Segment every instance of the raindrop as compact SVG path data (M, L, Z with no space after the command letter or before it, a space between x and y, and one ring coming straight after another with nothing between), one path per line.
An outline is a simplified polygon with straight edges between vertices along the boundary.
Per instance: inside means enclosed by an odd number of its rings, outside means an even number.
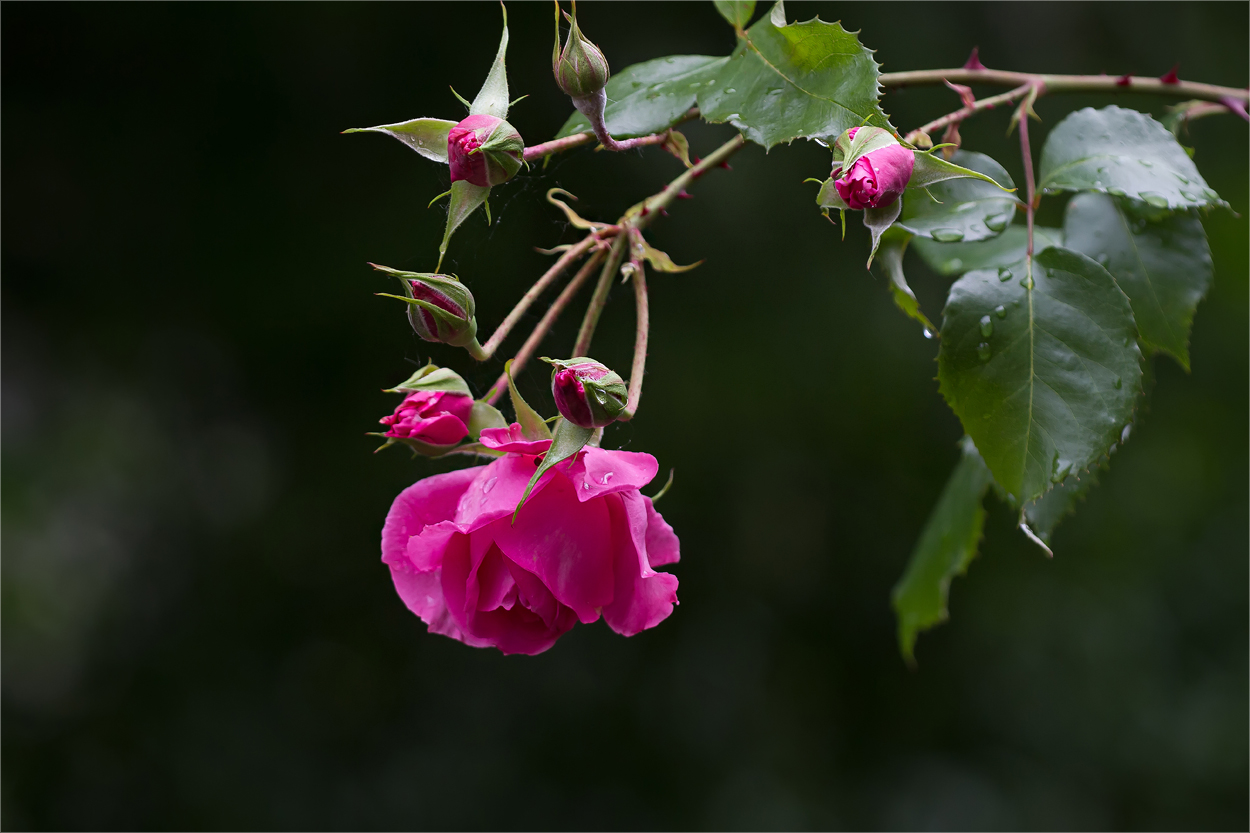
M963 265L961 258L952 258L948 264L948 268L954 271L960 270Z
M985 224L991 231L999 232L1005 229L1010 223L1012 214L1000 214L985 218Z
M725 88L724 91L725 94L732 94L736 93L736 89L731 87L732 88Z
M1130 423L1125 426L1121 434L1120 440L1120 444L1122 445L1127 442L1131 434L1132 424Z
M983 315L980 320L980 330L983 337L988 338L993 334L993 321L989 315Z
M1122 388L1122 379L1118 376L1113 383L1114 388L1118 390Z
M1163 195L1152 192L1142 192L1138 195L1148 204L1157 208L1166 208L1170 205L1168 199Z
M1107 193L1111 195L1121 197L1126 196L1126 191L1120 188L1115 187L1107 188Z
M498 478L496 477L492 477L484 483L482 490L483 494L489 493L492 490L496 483Z
M933 333L927 328L923 328L923 334L926 339L933 339Z
M1143 166L1148 168L1152 168L1154 164L1150 161L1145 159L1138 159L1139 163Z
M642 82L636 81L632 81L631 84L632 88L636 89L641 87L642 86Z
M939 242L957 242L962 240L964 235L961 231L950 229L934 229L931 233L932 238Z
M1176 178L1183 184L1189 184L1189 179L1183 175L1179 173L1175 173Z
M1101 188L1103 184L1101 180L1095 180L1094 185L1094 187L1099 188Z
M1098 254L1096 258L1097 262L1105 267L1109 262L1110 259L1107 253L1103 252Z
M969 211L973 210L977 207L976 203L967 202L969 203L962 203L955 207L954 211L960 213Z
M1096 173L1101 174L1105 174L1107 170L1106 167L1099 167L1096 169Z
M607 472L602 475L600 481L602 485L607 485L610 480L615 474L612 472Z
M1183 189L1180 193L1186 199L1191 201L1196 202L1200 201L1200 197L1192 192Z
M1113 442L1110 446L1107 453L1109 455L1114 454L1118 448L1117 444Z
M994 310L995 315L1000 319L1004 319L1007 313L1006 308L1002 305L997 305Z
M977 345L977 356L983 361L987 361L991 356L991 349L988 343L983 342Z
M583 489L586 490L590 490L591 488L591 484L587 481L583 481Z
M1066 478L1071 471L1072 465L1070 461L1059 461L1056 457L1054 469L1051 477L1052 483L1059 484Z
M1219 200L1218 194L1209 188L1204 188L1203 193L1206 198L1210 200Z
M701 86L701 82L695 82L690 84L690 88L692 89L696 89L700 87Z
M998 276L999 280L1005 282L1009 280L1014 276L1010 269L1004 267L1000 267L998 271Z
M1021 278L1018 282L1021 287L1028 289L1033 289L1033 282L1031 278L1026 276Z

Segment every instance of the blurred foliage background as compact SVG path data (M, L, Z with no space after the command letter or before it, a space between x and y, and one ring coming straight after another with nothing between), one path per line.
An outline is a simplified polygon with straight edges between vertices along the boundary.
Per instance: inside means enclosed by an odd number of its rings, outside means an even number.
M662 627L630 639L581 625L540 658L506 657L428 634L397 598L379 556L379 530L391 499L405 484L451 465L371 453L376 422L396 401L382 392L432 355L484 390L500 369L417 341L366 259L409 270L432 268L443 214L425 207L448 173L381 135L338 135L343 128L463 112L446 85L470 96L482 80L500 33L495 4L11 4L3 34L3 769L0 823L20 828L1245 828L1248 820L1247 453L1247 124L1227 116L1196 122L1187 140L1206 179L1241 213L1209 216L1216 280L1193 328L1193 374L1159 358L1144 418L1088 500L1057 530L1051 562L1014 530L1010 512L993 501L981 557L953 587L951 623L920 637L917 672L899 660L888 594L956 457L960 427L937 393L934 344L892 307L882 276L865 273L866 232L853 224L845 244L816 210L810 176L827 176L829 154L812 143L744 152L702 181L651 236L679 262L707 261L693 273L652 278L652 356L640 420L611 430L606 444L649 452L678 474L662 509L682 538L680 607ZM843 20L891 71L960 65L973 45L993 68L1056 72L1164 74L1242 87L1247 83L1247 4L791 4L790 19ZM557 184L581 196L579 212L606 221L680 172L660 150L613 156L582 149L497 190L494 227L475 217L454 239L449 264L474 290L486 334L550 260L532 250L575 239L541 194ZM669 53L727 54L735 38L709 4L583 4L581 22L616 68ZM551 6L513 3L509 59L514 123L532 144L552 136L571 109L550 80ZM1018 145L1000 110L965 125L965 145L992 154L1021 182ZM959 106L945 88L888 93L883 106L902 130ZM629 292L616 290L594 353L627 368L634 320ZM908 274L931 318L939 315L947 284L909 256ZM1068 110L1110 98L1044 97L1035 146ZM732 135L726 126L688 126L696 154ZM521 387L550 410L544 371L532 368ZM567 351L580 312L559 326L543 352ZM1161 115L1167 100L1126 95L1115 102ZM1050 199L1041 222L1058 225L1063 201Z

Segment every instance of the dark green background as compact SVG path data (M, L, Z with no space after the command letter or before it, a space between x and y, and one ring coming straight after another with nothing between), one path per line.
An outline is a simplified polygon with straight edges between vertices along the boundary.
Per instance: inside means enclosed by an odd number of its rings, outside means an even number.
M411 481L448 466L372 452L369 432L396 401L383 392L431 355L484 389L500 369L418 341L366 262L431 269L444 215L424 204L445 187L447 172L381 135L338 135L343 128L464 112L446 87L473 95L498 44L497 5L329 4L6 4L3 37L3 824L4 828L1245 828L1247 824L1247 177L1247 124L1226 115L1197 122L1188 138L1203 176L1241 213L1208 217L1217 277L1192 333L1193 374L1161 358L1144 416L1101 484L1057 533L1051 562L1025 541L993 498L981 559L953 588L952 622L920 638L917 673L899 661L888 594L955 459L961 428L937 394L934 344L892 307L882 277L865 272L866 232L854 224L845 243L816 209L810 177L828 175L828 153L811 143L740 153L654 227L653 242L698 271L652 278L652 355L640 419L609 431L607 444L653 453L677 481L661 507L682 538L680 608L658 629L624 640L601 624L577 627L542 657L504 657L432 635L401 604L379 559L379 530L392 497ZM1247 84L1247 4L792 4L790 19L842 19L891 71L960 65L974 44L991 68L1160 75L1179 60L1181 77L1238 86ZM607 220L678 173L678 163L655 149L616 157L580 150L496 190L494 228L474 217L453 241L449 265L474 289L486 334L549 261L531 249L576 239L541 194L555 184L579 194L584 215ZM727 54L735 41L710 4L585 5L581 22L616 67L671 53ZM514 124L531 143L553 136L570 109L549 78L551 6L513 3L510 60ZM1018 148L999 110L965 126L965 144L995 156L1022 182ZM904 130L958 106L941 88L888 93L883 106ZM633 322L629 293L617 290L594 354L627 368ZM946 285L909 256L908 273L930 317L939 316ZM1035 142L1070 109L1110 97L1045 97ZM696 154L731 136L729 127L689 126ZM522 389L549 411L541 370L529 370ZM1162 114L1166 100L1126 96L1117 102ZM578 313L543 348L566 352ZM1042 221L1058 225L1063 201L1051 200Z

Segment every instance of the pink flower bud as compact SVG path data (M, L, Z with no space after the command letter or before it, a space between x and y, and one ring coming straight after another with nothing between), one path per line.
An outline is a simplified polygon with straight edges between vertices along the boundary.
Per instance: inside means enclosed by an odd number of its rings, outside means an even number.
M603 427L615 421L624 409L629 393L620 375L590 358L581 357L567 360L542 359L554 366L552 381L552 390L557 408L562 416L570 422L584 428Z
M834 185L839 196L851 209L858 210L890 206L902 195L912 174L914 163L913 152L897 143L871 151L858 158L848 171L839 176L840 168L834 171ZM847 134L848 141L852 139L859 128L852 128Z
M451 181L465 180L475 185L488 187L503 183L512 178L520 168L524 144L519 134L508 122L490 115L473 115L463 120L448 132L448 159L451 171Z
M404 439L411 439L428 445L439 446L454 445L469 434L468 424L474 401L471 396L449 391L417 391L408 394L393 414L382 418L379 423L390 427L383 436Z

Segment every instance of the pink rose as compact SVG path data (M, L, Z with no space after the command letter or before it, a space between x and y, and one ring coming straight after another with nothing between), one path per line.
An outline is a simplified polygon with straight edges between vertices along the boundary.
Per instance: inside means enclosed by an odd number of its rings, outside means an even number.
M494 646L506 654L539 654L579 621L590 624L601 617L618 633L629 637L666 619L676 603L677 577L653 568L679 561L679 539L638 489L653 479L659 466L651 455L587 447L570 460L555 465L540 479L513 522L513 513L550 440L526 441L515 424L508 429L485 429L482 444L508 453L491 464L428 477L403 491L394 501L382 532L382 553L401 599L434 631L476 647Z
M451 172L451 181L465 180L475 185L488 187L505 182L515 175L521 164L524 146L519 134L508 122L491 115L472 115L463 120L450 130L448 136L448 160Z
M835 179L834 185L838 194L851 209L857 210L889 206L902 195L912 174L914 163L914 153L898 144L873 150L857 159L845 175ZM857 127L848 131L848 138L853 140ZM840 169L835 169L834 177L838 176Z
M474 401L472 396L448 391L416 391L408 394L393 414L382 418L379 422L390 427L385 433L386 437L408 438L432 445L439 446L455 444L468 435L468 424Z

